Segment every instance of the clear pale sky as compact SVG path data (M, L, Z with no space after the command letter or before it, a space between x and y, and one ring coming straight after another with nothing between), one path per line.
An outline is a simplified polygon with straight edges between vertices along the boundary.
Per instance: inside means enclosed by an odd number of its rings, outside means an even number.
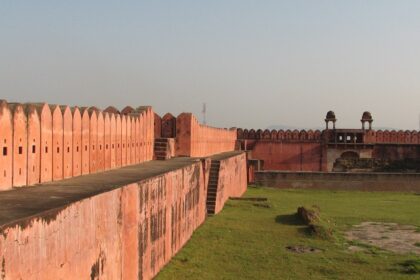
M104 108L110 104L121 108L127 105L152 105L159 114L170 112L177 114L183 111L193 112L201 118L202 103L206 101L208 122L214 126L260 128L279 124L300 127L322 127L326 112L331 109L336 113L339 127L359 127L361 114L365 110L371 111L375 120L374 125L407 129L418 129L420 106L420 1L396 0L307 1L247 0L107 1L103 0L43 1L0 0L0 98L10 101L29 102L41 101L73 105L94 105Z

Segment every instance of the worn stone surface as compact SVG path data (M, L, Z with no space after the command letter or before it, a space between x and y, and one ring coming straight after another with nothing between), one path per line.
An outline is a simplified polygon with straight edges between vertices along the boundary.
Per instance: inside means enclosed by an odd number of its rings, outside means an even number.
M246 156L244 153L234 156L229 153L223 154L212 157L213 160L220 160L220 165L218 182L216 203L215 208L215 212L216 214L222 210L225 203L230 197L239 197L243 195L247 188L247 179L246 175L247 171L246 164Z
M237 135L236 129L226 129L210 127L199 123L195 116L190 113L181 113L176 119L176 155L180 156L203 157L235 150L235 147L237 138L236 133Z
M0 260L4 260L4 267L3 279L66 279L71 275L72 279L151 279L189 239L194 231L206 219L206 192L208 181L208 167L213 159L219 160L226 171L238 170L233 177L222 176L227 182L223 182L225 196L241 195L246 187L246 170L240 167L246 165L243 153L234 152L204 159L184 158L177 158L165 161L155 161L104 172L48 183L35 187L25 187L0 193Z

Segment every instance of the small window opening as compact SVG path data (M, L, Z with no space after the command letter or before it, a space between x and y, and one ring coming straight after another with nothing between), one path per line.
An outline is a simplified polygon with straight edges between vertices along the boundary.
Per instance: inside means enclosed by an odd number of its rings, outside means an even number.
M87 151L87 147L88 148L86 144L85 146L85 151Z
M67 147L67 153L70 153L70 147Z
M57 147L57 153L60 153L60 149L61 148Z
M32 152L33 154L36 153L36 146L34 145L32 145Z
M79 152L79 146L76 147L76 152Z
M21 146L18 147L18 152L20 155L23 154L23 147Z
M7 147L3 147L3 156L7 156Z
M45 147L45 153L48 153L48 147Z

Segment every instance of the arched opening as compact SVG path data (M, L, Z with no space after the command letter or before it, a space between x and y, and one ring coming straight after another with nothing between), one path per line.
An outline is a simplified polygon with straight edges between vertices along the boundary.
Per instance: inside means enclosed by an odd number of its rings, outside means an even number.
M359 159L359 154L357 152L351 151L347 151L343 153L342 153L340 157L342 159Z

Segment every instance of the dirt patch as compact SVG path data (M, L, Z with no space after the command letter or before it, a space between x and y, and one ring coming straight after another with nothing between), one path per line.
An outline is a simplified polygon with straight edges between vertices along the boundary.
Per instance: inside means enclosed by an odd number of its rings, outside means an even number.
M303 253L313 253L322 252L320 251L322 250L311 247L301 246L287 246L286 249L291 252L296 253L302 254Z
M268 201L268 199L264 197L231 197L228 199L233 200L250 201Z
M257 207L266 208L271 208L270 204L266 203L253 203L253 206Z
M401 225L394 223L363 222L361 224L354 226L351 230L347 231L345 235L348 240L355 241L371 245L400 254L412 253L420 255L420 247L416 246L420 241L420 233L417 227L409 225Z

